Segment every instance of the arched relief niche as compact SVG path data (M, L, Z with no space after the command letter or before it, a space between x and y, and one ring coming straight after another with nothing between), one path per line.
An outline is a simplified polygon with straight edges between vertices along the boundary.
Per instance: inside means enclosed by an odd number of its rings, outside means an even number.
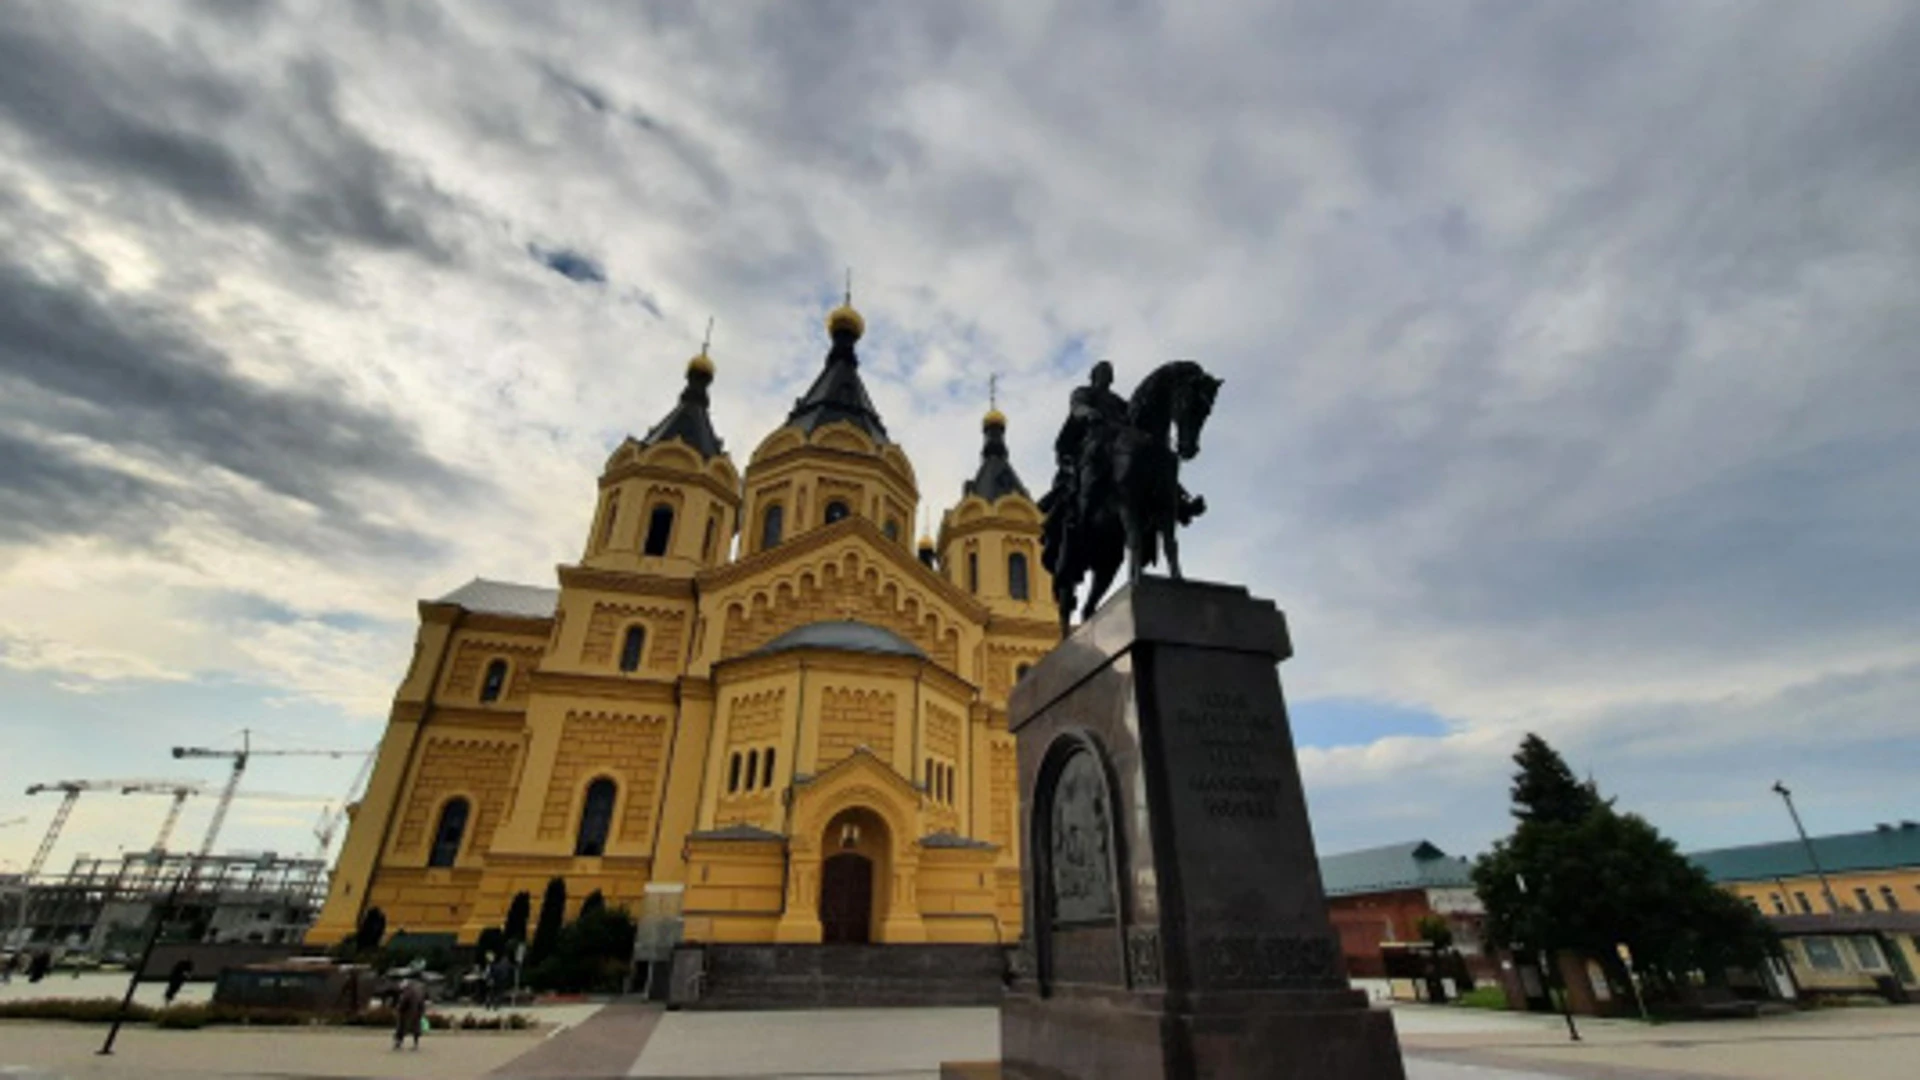
M1114 792L1118 791L1103 747L1088 734L1063 735L1049 747L1036 782L1032 828L1034 932L1042 993L1057 982L1123 985L1126 971L1119 872L1123 863Z

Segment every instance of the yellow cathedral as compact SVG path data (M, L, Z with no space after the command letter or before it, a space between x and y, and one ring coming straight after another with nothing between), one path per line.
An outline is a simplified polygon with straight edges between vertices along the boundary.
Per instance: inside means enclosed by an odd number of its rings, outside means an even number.
M707 409L716 367L704 351L689 362L679 403L642 438L626 438L606 462L582 558L557 568L557 588L477 580L419 607L417 642L310 942L339 943L377 906L391 929L455 935L462 944L504 921L512 897L563 877L573 911L594 889L638 915L678 917L688 942L1014 942L1020 930L1015 754L1004 711L1012 684L1059 640L1039 551L1042 516L1007 459L1004 415L986 414L980 466L932 538L909 539L920 505L913 467L876 412L858 373L862 316L845 305L829 314L825 366L784 423L759 444L742 475L716 435Z

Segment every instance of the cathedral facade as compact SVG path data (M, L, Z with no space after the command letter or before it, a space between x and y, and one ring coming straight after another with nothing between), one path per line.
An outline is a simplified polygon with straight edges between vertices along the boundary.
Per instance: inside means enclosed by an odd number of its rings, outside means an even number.
M550 878L564 878L573 911L592 890L639 915L678 916L686 940L712 942L1013 942L1020 930L1015 754L1004 711L1012 684L1059 640L1039 551L1042 517L1008 460L1001 413L986 414L980 466L932 537L910 538L920 499L911 462L877 415L857 372L862 317L847 305L828 315L829 350L815 383L739 471L707 414L715 364L703 352L689 363L680 402L643 437L620 444L600 475L597 510L579 562L557 568L557 589L479 580L420 606L415 649L310 942L333 944L351 935L366 910L379 907L394 930L454 934L464 944L503 921L516 892L539 899Z

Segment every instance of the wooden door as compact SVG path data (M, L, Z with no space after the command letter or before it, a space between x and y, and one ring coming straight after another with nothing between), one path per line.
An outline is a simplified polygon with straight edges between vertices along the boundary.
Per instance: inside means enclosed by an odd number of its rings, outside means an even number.
M863 944L871 941L873 863L866 857L856 853L844 852L827 858L823 865L820 904L819 908L824 943Z

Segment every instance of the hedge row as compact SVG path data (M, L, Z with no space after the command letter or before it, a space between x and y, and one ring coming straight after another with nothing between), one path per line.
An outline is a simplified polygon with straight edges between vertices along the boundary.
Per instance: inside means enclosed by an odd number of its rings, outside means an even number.
M135 1023L152 1023L157 1027L171 1029L196 1029L215 1024L262 1026L345 1026L389 1028L396 1024L393 1010L381 1006L352 1014L320 1013L288 1008L250 1008L211 1004L180 1005L159 1009L137 1003L129 1005L125 1019ZM112 1022L120 1012L121 1002L114 998L80 999L55 998L0 1002L0 1019L18 1019L102 1023ZM429 1012L427 1018L431 1030L524 1030L532 1026L532 1019L520 1013L478 1015L468 1013L456 1018L445 1013Z

